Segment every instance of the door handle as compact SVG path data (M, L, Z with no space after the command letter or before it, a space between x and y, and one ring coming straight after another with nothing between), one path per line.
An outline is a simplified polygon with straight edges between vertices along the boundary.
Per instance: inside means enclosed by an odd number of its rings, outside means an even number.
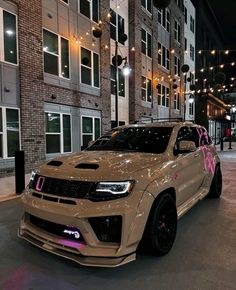
M173 168L177 167L177 164L175 164L170 167Z

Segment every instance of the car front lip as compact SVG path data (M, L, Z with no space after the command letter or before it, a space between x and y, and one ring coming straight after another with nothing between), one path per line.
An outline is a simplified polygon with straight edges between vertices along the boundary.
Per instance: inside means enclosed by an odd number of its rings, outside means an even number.
M110 202L101 202L97 203L82 199L79 205L63 205L34 197L29 192L22 197L23 207L25 212L22 218L19 230L19 237L24 239L37 246L47 251L72 260L82 265L86 265L106 267L113 267L127 263L135 259L136 255L135 252L144 229L147 217L144 210L145 207L151 206L153 199L151 195L141 192L134 194L136 195ZM122 237L120 243L101 242L97 238L88 221L88 218L93 217L111 216L112 215L118 215L122 216ZM30 223L27 217L29 214L49 221L78 228L84 238L85 242L72 241L45 231ZM143 201L139 212L140 205L136 202L141 199ZM140 198L145 195L145 198ZM142 211L142 217L140 214Z

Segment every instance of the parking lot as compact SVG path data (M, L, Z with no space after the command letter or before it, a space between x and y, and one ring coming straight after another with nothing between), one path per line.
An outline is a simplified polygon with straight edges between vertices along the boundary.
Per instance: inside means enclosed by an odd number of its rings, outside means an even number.
M192 289L225 289L236 289L236 188L236 151L221 153L223 177L223 193L221 199L205 199L199 203L179 221L176 240L173 248L168 255L161 258L141 253L137 254L137 260L129 264L116 268L95 268L83 267L75 263L45 252L31 245L17 237L17 229L21 215L20 198L0 203L0 285L1 290L33 290L40 289L45 290L52 289L58 290L67 289L89 290L152 289Z

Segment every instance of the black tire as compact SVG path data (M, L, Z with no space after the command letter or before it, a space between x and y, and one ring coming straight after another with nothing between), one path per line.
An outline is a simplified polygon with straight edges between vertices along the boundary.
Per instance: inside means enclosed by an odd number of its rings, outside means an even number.
M209 193L208 192L208 197L213 198L219 198L221 196L222 188L222 176L221 169L219 165L217 165L215 169L214 176L212 180L212 181Z
M156 199L153 205L149 215L148 221L145 229L144 236L144 241L145 245L153 255L160 256L166 255L171 249L173 245L175 239L177 227L177 212L175 202L172 197L169 193L165 193Z

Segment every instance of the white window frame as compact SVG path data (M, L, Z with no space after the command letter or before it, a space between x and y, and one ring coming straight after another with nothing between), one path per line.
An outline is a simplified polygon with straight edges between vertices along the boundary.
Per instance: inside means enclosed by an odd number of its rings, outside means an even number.
M80 0L78 0L78 11L80 14L81 15L82 15L88 19L89 19L93 22L96 23L100 22L99 21L100 15L100 0L98 2L98 22L97 22L94 20L93 19L93 0L88 0L86 1L90 3L90 18L89 18L85 15L80 12Z
M88 136L92 135L92 141L95 141L95 119L99 119L100 121L100 137L101 135L101 117L95 116L85 115L81 115L81 147L84 146L83 141L83 136ZM92 119L92 133L83 133L83 118L88 118Z
M190 45L190 57L193 62L195 58L194 55L195 57L194 53L195 55L195 50L193 45L191 43Z
M160 83L158 84L160 87L160 91L161 89L160 95L158 91L158 94L159 100L160 100L158 105L164 107L169 108L170 106L170 87Z
M149 103L152 103L153 97L152 79L150 79L147 77L142 75L142 78L145 78L145 89L142 85L141 87L141 91L145 91L145 100L142 99L142 101ZM148 84L149 80L151 83L151 101L148 100ZM142 94L141 95L142 97Z
M115 24L110 21L110 25L114 27L116 32L116 39L114 40L112 37L111 39L118 42L119 42L120 45L124 45L125 47L125 41L124 43L119 41L119 36L123 35L121 34L119 34L119 27L118 23L119 21L119 17L121 17L124 22L124 34L126 34L125 31L126 27L125 26L125 18L115 11L116 10L110 9L110 13L115 13L116 15L116 24Z
M180 38L181 28L180 23L176 18L174 21L174 39L178 42L176 43L180 44Z
M151 11L148 10L148 4L147 6L148 1L150 1L151 3L151 8L152 6L152 1L153 0L144 0L145 2L145 6L142 5L142 1L141 4L142 8L151 16L152 14L152 7L151 9Z
M97 53L84 46L80 46L80 77L80 84L86 85L95 88L99 89L100 87L100 55ZM91 70L91 85L83 83L82 84L81 72L81 68L82 66L86 68ZM90 51L91 53L91 67L87 66L83 64L82 65L81 50L83 48ZM95 86L94 83L94 59L93 55L96 54L98 56L98 60L99 78L99 86Z
M44 114L56 114L60 115L60 132L46 132L46 128L45 131L45 144L46 142L46 136L49 135L60 135L60 152L50 153L48 153L46 152L46 155L65 154L72 153L73 151L72 134L72 115L67 113L64 113L56 111L46 111L48 110L44 111ZM70 121L71 139L71 151L68 151L64 152L64 145L63 124L63 115L71 116L70 117ZM44 149L46 150L46 148Z
M142 27L141 32L141 43L144 43L146 48L146 53L144 54L143 52L141 53L147 56L148 58L152 59L153 52L152 51L152 45L153 43L152 34L148 32L145 28ZM151 38L151 46L150 48L151 52L151 56L148 55L149 46L148 45L148 34ZM142 30L146 31L145 32L146 37L146 41L142 39Z
M66 0L68 1L68 3L65 2L65 0L61 0L61 2L65 3L64 4L69 6L69 1L70 0Z
M191 14L190 16L190 30L194 35L195 31L195 22L193 17L192 16Z
M174 72L176 76L180 76L180 58L179 57L175 55L174 58Z
M158 8L158 23L168 32L170 32L170 11L167 7L166 9L159 10ZM165 18L164 18L163 14L165 14ZM164 21L163 19L165 19L165 22ZM160 17L160 22L159 20Z
M13 12L7 10L0 7L0 61L16 66L20 65L19 64L19 55L18 38L18 17L15 13L11 13ZM5 11L15 16L16 18L16 45L17 53L16 58L17 56L17 62L15 63L10 62L6 61L5 60L4 43L4 32L3 15L3 11Z
M1 136L2 134L3 150L3 155L2 159L0 156L0 160L9 159L14 159L14 157L8 157L7 139L7 125L6 110L9 109L17 110L18 112L19 131L19 151L21 148L21 132L20 127L21 129L20 119L21 121L20 114L20 110L19 108L11 107L6 107L0 106L0 108L2 111L2 131L0 134Z
M180 96L179 92L175 92L174 95L174 109L178 111L180 110Z
M161 60L162 61L157 63L162 66L164 68L169 71L170 69L170 52L168 48L167 48L159 42L158 43L158 53L160 56ZM163 52L165 52L165 57L164 62L163 64L163 59L162 54L163 56Z
M52 55L57 57L58 61L58 75L51 74L47 72L43 72L50 75L57 76L66 80L70 80L71 78L71 72L70 53L70 40L64 37L65 36L60 36L60 35L50 30L43 27L43 29L42 33L44 34L44 30L45 30L57 36L58 46L58 54L53 53L48 51L43 48L43 54L44 56L44 52L45 52ZM61 45L61 40L62 38L68 41L68 50L69 56L68 54L69 60L69 76L68 78L63 76L62 73L62 62ZM43 61L44 61L44 57L43 56ZM41 36L44 37L44 35Z
M194 115L194 102L190 103L192 102L189 102L189 115L192 116Z

